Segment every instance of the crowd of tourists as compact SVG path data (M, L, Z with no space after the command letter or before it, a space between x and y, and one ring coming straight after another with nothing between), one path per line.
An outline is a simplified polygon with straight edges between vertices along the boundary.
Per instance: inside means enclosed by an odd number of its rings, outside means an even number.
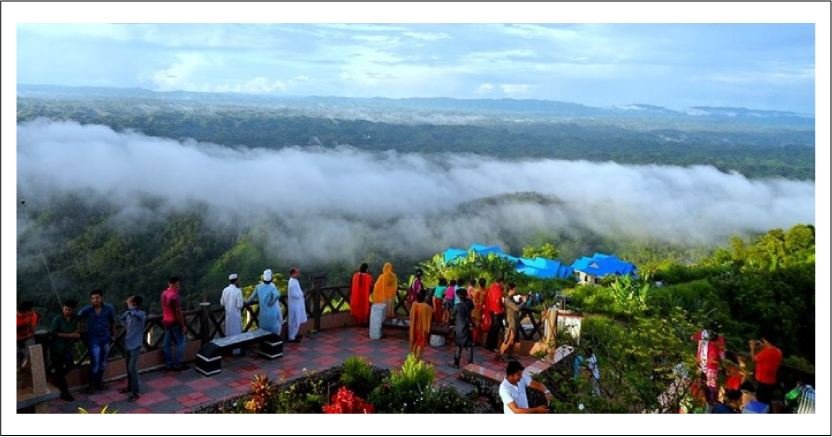
M499 278L489 285L484 278L438 278L438 285L431 290L424 285L421 270L417 270L407 289L404 305L408 313L410 351L420 360L435 327L451 329L456 348L450 365L459 369L463 355L473 364L475 348L480 346L494 353L494 361L506 362L506 377L499 389L505 413L547 412L546 407L529 408L525 392L527 386L551 395L541 384L531 381L513 354L519 341L521 312L531 297L518 292L516 285ZM814 394L812 375L803 374L790 391L785 392L778 375L783 353L766 338L750 340L748 356L726 350L725 340L716 324L692 334L691 340L697 342L697 373L690 383L691 405L687 409L715 413L758 413L777 412L814 413ZM124 303L124 311L118 316L114 306L104 302L104 291L97 289L89 293L89 304L77 310L78 302L70 299L62 302L62 311L50 324L49 351L61 399L72 401L65 377L74 364L74 342L83 340L90 359L87 394L106 389L103 378L111 346L115 340L116 325L121 324L125 331L123 345L127 382L120 390L132 402L141 396L137 362L144 343L146 319L142 296L130 296ZM245 304L258 305L258 328L283 335L285 329L288 342L301 342L300 328L307 321L306 298L299 281L300 268L291 267L286 292L287 316L284 320L280 291L273 281L274 275L270 269L265 270L250 296L245 301L237 273L231 273L218 301L225 310L224 334L229 337L243 332L242 314ZM350 289L350 312L357 326L369 325L373 305L383 305L383 318L394 317L394 305L398 291L398 279L390 263L384 264L382 272L375 281L365 262L352 277ZM167 371L180 371L188 368L184 361L187 326L182 313L181 280L173 275L160 297L164 335L162 350ZM29 366L28 346L34 344L35 328L40 320L31 302L20 302L17 316L18 368ZM594 395L602 396L598 359L591 347L575 350L572 362L574 379L587 375ZM753 374L747 368L752 361Z
M697 374L692 380L690 388L692 402L689 408L715 414L790 412L801 414L814 414L814 392L812 375L807 372L799 372L792 389L784 394L783 382L780 378L780 370L783 360L783 353L764 336L759 339L748 340L748 355L727 350L725 338L720 334L719 324L714 323L710 329L703 329L691 335L691 340L697 342L696 360ZM749 371L749 363L753 363L753 372Z

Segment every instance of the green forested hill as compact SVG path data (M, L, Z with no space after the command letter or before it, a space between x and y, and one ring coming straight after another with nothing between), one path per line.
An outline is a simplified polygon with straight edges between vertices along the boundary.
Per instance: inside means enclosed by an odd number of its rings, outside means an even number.
M613 120L603 118L575 121L513 123L496 121L485 124L444 124L375 122L366 120L287 115L287 110L264 107L202 105L197 103L160 103L155 100L59 100L35 98L18 99L18 122L40 117L106 125L118 130L131 129L152 136L168 137L183 140L188 138L235 147L281 148L291 146L315 146L332 147L346 145L373 151L394 149L400 152L435 153L474 153L511 159L546 158L570 160L611 161L636 164L712 165L723 171L735 170L750 177L781 177L806 180L814 180L814 130L806 129L725 127L722 123L714 122L714 130L679 128L652 128L649 120L626 122L639 127L622 127Z

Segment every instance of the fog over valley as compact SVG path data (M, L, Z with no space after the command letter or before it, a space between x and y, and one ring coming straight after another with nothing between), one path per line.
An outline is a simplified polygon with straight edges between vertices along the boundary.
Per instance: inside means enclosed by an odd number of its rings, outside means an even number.
M539 233L584 230L606 237L651 238L679 244L706 245L724 244L729 235L762 232L772 228L814 222L814 183L776 178L751 180L737 173L725 173L709 166L622 165L617 163L536 159L506 160L468 154L447 153L427 155L389 151L372 153L347 146L332 148L308 147L234 149L214 144L152 137L130 131L118 132L109 127L39 119L18 125L18 192L36 207L55 197L81 192L91 200L109 202L121 211L109 223L117 228L142 227L148 221L165 220L163 215L202 206L208 221L219 228L260 229L268 236L270 249L281 258L310 262L361 261L369 248L391 254L422 258L451 246L466 247L473 242L504 243ZM151 208L147 198L161 201Z

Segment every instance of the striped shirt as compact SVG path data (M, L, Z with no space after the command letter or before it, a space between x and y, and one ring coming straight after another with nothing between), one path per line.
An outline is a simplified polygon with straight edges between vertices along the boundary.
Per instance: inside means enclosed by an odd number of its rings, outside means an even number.
M805 385L800 388L801 393L798 401L797 414L815 414L815 391L813 387L809 385Z

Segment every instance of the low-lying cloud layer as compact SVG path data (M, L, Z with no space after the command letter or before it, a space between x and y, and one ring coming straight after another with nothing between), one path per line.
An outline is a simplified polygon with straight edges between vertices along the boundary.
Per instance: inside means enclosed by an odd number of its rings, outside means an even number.
M544 160L508 161L470 155L425 155L390 152L375 154L348 148L304 148L239 150L211 144L187 142L112 131L109 127L39 119L18 126L18 185L22 196L91 191L123 206L123 217L134 222L153 217L137 200L147 195L163 199L169 209L188 208L195 202L205 204L218 223L252 226L268 218L281 225L266 229L276 253L301 261L356 261L370 245L397 254L421 256L440 251L450 245L466 246L475 241L490 243L543 231L563 231L585 228L605 236L648 236L669 242L706 244L721 243L732 234L814 222L814 183L784 180L750 180L739 174L724 174L711 167L634 166L617 164ZM541 202L528 195L485 204L461 204L482 198L522 192L556 197L559 201Z

